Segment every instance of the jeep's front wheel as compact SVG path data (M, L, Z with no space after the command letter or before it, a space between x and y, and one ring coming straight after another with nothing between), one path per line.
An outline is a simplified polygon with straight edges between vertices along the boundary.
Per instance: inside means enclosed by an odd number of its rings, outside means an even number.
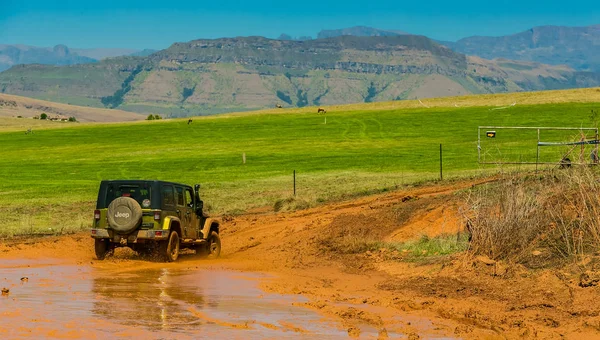
M104 260L106 256L110 250L109 243L109 241L104 239L95 239L95 248L94 246L96 258L99 260Z
M207 257L212 258L217 258L220 256L221 248L221 243L220 236L214 231L212 231L210 235L207 244L208 242L207 249Z
M173 262L177 260L179 253L180 246L178 233L175 231L171 231L168 241L163 241L160 247L161 252L166 262Z

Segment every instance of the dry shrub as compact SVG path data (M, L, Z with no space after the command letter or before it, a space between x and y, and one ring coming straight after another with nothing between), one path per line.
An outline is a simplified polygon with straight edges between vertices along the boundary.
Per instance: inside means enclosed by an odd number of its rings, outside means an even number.
M477 254L483 254L495 259L507 259L524 263L531 262L534 256L537 262L543 258L541 266L557 259L565 259L578 255L597 250L600 245L600 183L594 169L586 168L576 168L567 170L555 170L536 176L526 176L506 178L498 182L471 190L468 194L465 216L467 221L467 227L471 233L471 250Z
M308 201L294 197L287 197L289 198L277 200L274 205L273 208L275 212L288 211L293 211L306 209L310 208L310 204Z

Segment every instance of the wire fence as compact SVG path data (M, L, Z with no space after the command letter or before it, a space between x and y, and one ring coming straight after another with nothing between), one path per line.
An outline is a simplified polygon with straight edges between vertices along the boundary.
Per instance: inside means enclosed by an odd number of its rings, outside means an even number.
M580 164L585 165L598 163L598 128L516 127L507 127L479 126L478 131L478 164L494 164L498 165L513 164L558 165L569 166L573 164Z

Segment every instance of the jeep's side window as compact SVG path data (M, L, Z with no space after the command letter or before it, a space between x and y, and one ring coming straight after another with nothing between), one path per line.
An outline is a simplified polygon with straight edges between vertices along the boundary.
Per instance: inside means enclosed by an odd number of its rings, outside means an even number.
M192 208L194 207L192 191L191 189L187 188L185 192L186 205L190 208Z
M174 206L175 202L174 199L174 191L172 186L165 186L167 185L163 186L163 205L166 206Z
M176 187L177 195L177 205L180 206L184 206L184 197L183 188L179 187Z

